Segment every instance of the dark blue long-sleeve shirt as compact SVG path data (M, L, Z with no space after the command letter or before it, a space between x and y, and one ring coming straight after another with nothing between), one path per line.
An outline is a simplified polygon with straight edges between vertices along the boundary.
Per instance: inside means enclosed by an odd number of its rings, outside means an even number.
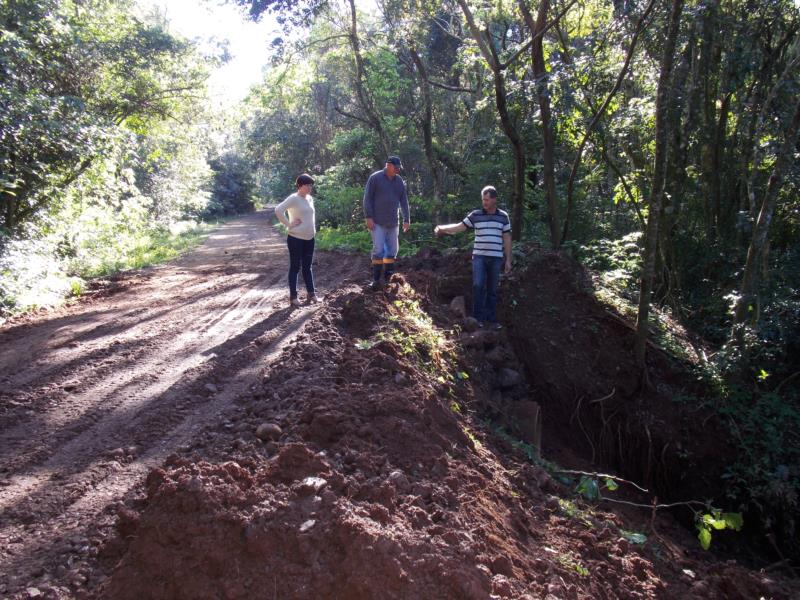
M376 223L382 226L391 227L398 225L398 208L402 211L404 223L410 223L410 217L409 204L406 186L402 178L398 174L391 180L383 169L372 174L368 179L365 188L363 203L365 218L371 218Z

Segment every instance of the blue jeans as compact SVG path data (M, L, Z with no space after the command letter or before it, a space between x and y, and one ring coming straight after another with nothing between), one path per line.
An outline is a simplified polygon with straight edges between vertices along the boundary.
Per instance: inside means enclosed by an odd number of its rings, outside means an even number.
M288 276L289 289L291 298L297 298L297 285L298 275L302 267L302 272L307 292L310 296L315 293L314 281L312 267L312 263L315 245L315 239L307 240L300 239L289 235L287 238L287 245L289 250L290 260L290 264Z
M497 322L496 311L497 291L503 258L477 255L472 257L473 275L473 317L481 322Z
M389 227L380 225L375 222L371 235L373 243L372 254L373 264L388 262L384 259L389 259L392 263L398 254L399 225Z

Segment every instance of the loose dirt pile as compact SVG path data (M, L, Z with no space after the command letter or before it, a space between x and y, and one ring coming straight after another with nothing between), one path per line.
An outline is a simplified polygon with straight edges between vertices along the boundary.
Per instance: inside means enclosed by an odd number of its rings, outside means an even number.
M324 598L353 600L379 598L462 599L509 598L789 598L798 587L736 565L696 559L690 536L650 535L652 531L681 531L663 514L652 524L647 513L615 514L577 500L561 482L529 460L530 446L516 442L489 422L523 423L516 434L536 438L534 386L527 386L506 333L478 330L414 290L442 292L441 274L419 271L395 278L386 293L370 294L351 284L330 295L303 332L263 374L186 449L149 474L142 495L116 507L118 536L107 543L100 554L105 569L114 571L100 592L106 598ZM419 307L427 307L437 322L433 327ZM648 532L647 543L631 532Z
M196 432L216 423L216 416L260 379L260 373L303 328L318 306L289 309L286 274L288 265L286 241L272 226L267 210L229 222L211 234L201 247L169 264L120 275L112 281L98 283L76 303L16 319L0 326L0 598L71 598L91 595L106 573L97 566L97 552L117 521L113 506L141 485L148 472L195 439ZM317 285L324 292L367 269L368 258L322 253L316 259Z

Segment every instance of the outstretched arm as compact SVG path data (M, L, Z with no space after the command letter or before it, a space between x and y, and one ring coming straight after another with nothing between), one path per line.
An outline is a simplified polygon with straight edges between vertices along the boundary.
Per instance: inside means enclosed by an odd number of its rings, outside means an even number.
M434 233L437 237L444 234L453 235L465 231L468 227L462 222L450 224L442 225L437 225L434 229Z

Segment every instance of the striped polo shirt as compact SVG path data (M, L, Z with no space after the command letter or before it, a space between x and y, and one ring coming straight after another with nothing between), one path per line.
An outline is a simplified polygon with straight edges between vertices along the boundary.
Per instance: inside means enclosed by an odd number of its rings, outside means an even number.
M478 255L503 258L503 234L512 232L508 213L498 208L494 214L489 214L483 209L478 209L470 213L462 222L467 228L475 230L475 236L473 250L473 256Z

